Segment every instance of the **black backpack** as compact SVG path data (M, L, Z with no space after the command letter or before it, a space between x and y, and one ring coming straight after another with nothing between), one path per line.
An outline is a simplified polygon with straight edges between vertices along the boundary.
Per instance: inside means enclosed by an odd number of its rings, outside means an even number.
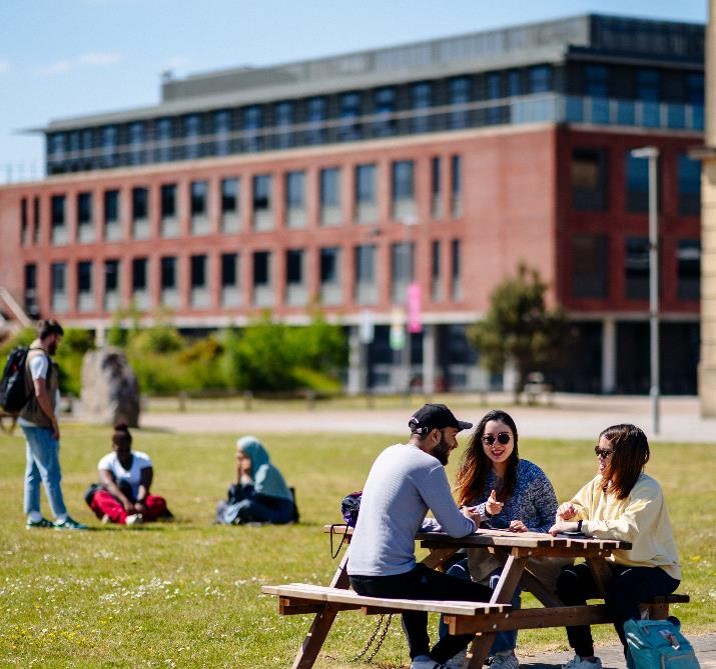
M18 414L24 407L30 399L31 393L27 386L25 376L25 369L27 357L29 351L28 347L16 347L9 353L0 381L0 406L7 414Z

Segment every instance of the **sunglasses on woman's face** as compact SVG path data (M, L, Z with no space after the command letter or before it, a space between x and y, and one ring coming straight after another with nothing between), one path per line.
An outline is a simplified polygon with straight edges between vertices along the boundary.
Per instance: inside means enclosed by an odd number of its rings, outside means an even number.
M498 444L505 445L511 441L511 437L510 433L505 432L501 432L496 435L490 434L486 434L482 436L482 441L484 445L490 446L494 444L497 439Z
M613 449L603 449L596 445L594 450L595 454L598 458L608 458L614 453Z

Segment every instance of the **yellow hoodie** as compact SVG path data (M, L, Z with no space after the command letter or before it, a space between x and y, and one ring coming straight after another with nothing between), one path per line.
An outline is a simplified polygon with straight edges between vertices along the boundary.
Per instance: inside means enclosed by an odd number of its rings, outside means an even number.
M602 478L599 474L580 490L571 501L578 512L577 519L583 521L582 530L585 535L603 539L614 539L627 541L632 544L632 550L616 550L610 559L618 564L632 566L661 567L669 576L681 580L681 574L677 551L661 486L655 479L642 472L628 496L620 501L613 493L605 493L602 489Z

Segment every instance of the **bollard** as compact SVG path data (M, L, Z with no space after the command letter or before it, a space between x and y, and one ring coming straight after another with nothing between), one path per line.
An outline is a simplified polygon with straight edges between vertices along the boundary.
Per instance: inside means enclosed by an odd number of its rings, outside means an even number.
M186 391L180 391L178 395L179 408L179 412L183 412L182 413L186 411L186 405L187 395Z
M252 402L253 396L252 391L248 390L243 392L243 396L244 410L249 412L252 408Z

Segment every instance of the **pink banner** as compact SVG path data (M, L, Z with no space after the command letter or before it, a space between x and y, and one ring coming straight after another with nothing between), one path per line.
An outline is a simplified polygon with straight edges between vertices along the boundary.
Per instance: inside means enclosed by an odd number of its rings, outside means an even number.
M417 333L422 331L421 312L421 288L419 282L411 282L408 287L407 298L407 328L409 333Z

